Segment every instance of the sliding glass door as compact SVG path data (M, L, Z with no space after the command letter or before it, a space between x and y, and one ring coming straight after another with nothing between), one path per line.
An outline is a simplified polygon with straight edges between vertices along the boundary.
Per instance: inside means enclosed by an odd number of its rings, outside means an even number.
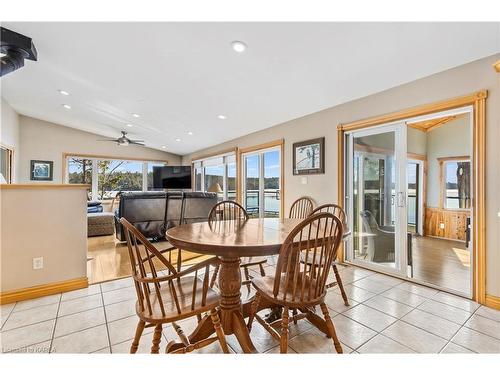
M280 188L281 184L281 153L279 148L270 148L242 155L243 177L243 197L242 201L243 205L251 217L279 217L281 204L281 192Z
M346 168L348 175L346 190L346 206L353 234L347 245L347 258L351 262L392 273L399 274L406 274L407 255L403 250L406 245L406 229L407 225L406 202L406 129L404 124L395 124L364 130L349 132L346 137Z

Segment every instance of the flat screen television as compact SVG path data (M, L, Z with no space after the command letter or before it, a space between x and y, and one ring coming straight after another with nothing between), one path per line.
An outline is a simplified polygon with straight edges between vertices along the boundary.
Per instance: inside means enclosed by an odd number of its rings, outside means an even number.
M153 187L156 189L191 189L191 166L153 166Z

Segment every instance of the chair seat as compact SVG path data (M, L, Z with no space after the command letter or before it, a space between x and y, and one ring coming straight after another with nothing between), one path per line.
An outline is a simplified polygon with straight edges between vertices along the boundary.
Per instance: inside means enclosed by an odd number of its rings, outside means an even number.
M316 258L314 258L314 254L313 252L309 252L306 257L306 253L305 252L301 252L300 259L301 262L306 264L308 265L312 265L314 262L314 265L318 266L320 263L320 258L319 253L316 254Z
M159 322L166 323L189 317L214 308L219 305L220 295L213 289L208 287L205 304L202 307L203 280L197 277L197 287L195 293L195 303L192 307L193 289L193 284L196 278L192 276L187 276L178 280L174 280L177 297L179 302L180 312L177 309L171 288L168 282L161 283L161 289L160 293L165 313L166 314L162 314L161 305L154 290L154 285L150 284L151 291L150 296L152 313L150 313L147 304L146 299L143 300L144 310L142 310L138 300L136 304L136 311L138 316L145 321L153 323Z
M244 257L240 258L240 265L243 266L250 266L262 264L267 263L267 258L263 256L255 256L251 257Z
M293 296L292 284L292 280L289 280L288 287L286 287L284 274L281 278L279 290L277 297L274 296L274 284L275 280L274 276L256 277L252 279L252 284L257 291L264 297L278 304L285 306L294 307L303 306L303 307L316 305L323 300L326 291L318 298L308 300L309 292L309 288L311 288L311 294L315 294L313 292L317 282L316 278L312 280L308 277L305 278L305 284L303 289L302 286L302 272L298 276L298 285ZM286 288L287 290L286 300L282 299ZM304 299L301 301L301 296Z

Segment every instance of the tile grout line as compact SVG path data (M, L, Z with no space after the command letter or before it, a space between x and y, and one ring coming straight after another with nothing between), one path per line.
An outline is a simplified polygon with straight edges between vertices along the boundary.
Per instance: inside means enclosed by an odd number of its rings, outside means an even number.
M355 285L355 283L363 279L365 279L374 275L368 275L360 279L346 284L348 285L352 285L356 287L375 294L380 295L388 290L396 288L408 293L416 295L427 300L429 300L449 306L465 311L470 312L470 311L452 304L434 299L435 296L441 293L445 293L445 294L458 299L462 299L469 302L478 303L465 297L457 296L447 292L437 289L430 287L428 287L413 283L410 281L406 280L392 286L388 289L384 291L376 293L361 286ZM403 289L397 287L406 283L421 287L431 289L437 292L431 296L424 296L420 294ZM474 312L482 306L485 305L478 304L474 311ZM384 275L386 274L378 273L376 271L375 275ZM388 285L383 282L378 281L378 283ZM385 275L394 279L398 279L391 276Z
M101 299L103 306L103 310L105 321L106 330L107 334L108 341L110 354L112 354L112 349L109 331L107 316L106 311L106 307L104 304L104 298L101 285L100 283L99 286Z
M56 326L57 328L58 315L62 298L62 292L60 295L58 307L56 313L52 334L49 347L49 354L52 352L53 344L55 334Z
M104 306L98 306L92 308L60 316L55 315L57 316L54 318L52 318L33 323L28 324L7 330L2 331L2 333L5 332L9 332L14 330L23 328L35 325L41 323L47 322L51 320L62 318L70 317L70 316L82 313L88 312L102 308L104 309ZM64 335L59 336L57 337L61 337L66 336L70 334L79 332L102 325L103 323L102 324L98 324L94 326L78 330ZM112 321L110 323L133 316L134 315L130 315L130 316L123 317Z
M401 321L414 327L422 330L427 333L431 334L444 340L446 340L446 344L442 347L438 353L441 353L448 344L453 342L451 341L459 332L471 318L475 315L477 311L482 305L479 304L472 312L447 303L432 299L431 297L425 297L409 291L402 289L401 290L418 296L425 300L416 306L412 306L408 305L403 302L397 301L383 295L386 291L381 292L360 303L367 307L371 307L363 304L377 296L381 296L406 305L412 307L412 310L402 316L388 326L382 331L377 333L384 335L383 336L393 340L406 347L406 345L381 333L399 321ZM415 325L401 319L409 314L415 310L427 312L429 314L456 324L460 325L460 327L454 335L449 340L435 334ZM470 315L462 325L445 318L439 316L430 312L425 311L418 308L427 301L431 301L435 302L461 310L470 313ZM395 288L403 283L399 283L387 290L390 290ZM367 327L362 323L352 319L358 323L364 326L373 330L373 328ZM372 292L359 286L353 285L364 290ZM469 327L466 327L476 332L484 334ZM438 291L435 295L440 293L443 291ZM344 316L350 319L349 317L341 313ZM490 337L495 338L486 334L486 336ZM355 284L353 282L347 285ZM357 350L361 347L359 347L354 350ZM456 298L462 298L461 296ZM344 312L349 311L348 309ZM412 349L408 347L409 349L414 350Z
M457 331L450 339L446 345L442 348L441 349L439 352L440 354L449 343L453 343L452 341L458 334L469 320L471 319L475 312L473 313L472 313L460 327ZM470 350L474 352L476 352L475 351L468 348L465 348Z
M474 316L475 316L477 311L479 308L478 306L476 309L470 316L461 326L459 330L455 333L449 341L455 344L456 343L452 342L453 338L455 338L464 327L479 333L495 339L499 341L499 340L491 336L484 333L471 328L466 326L467 322ZM474 352L477 353L475 350L469 348L459 344L456 344Z
M374 330L377 334L353 350L357 351L360 347L364 345L369 341L374 338L378 335L382 335L387 338L392 340L398 343L415 352L417 352L416 351L402 343L387 336L383 334L383 330L384 331L401 320L402 318L411 312L417 308L415 307L407 313L402 316L401 317L401 318L397 318L393 317L397 320L390 324L381 331L379 332ZM362 323L355 321L358 323L363 325ZM373 330L373 329L369 327L367 328L369 328ZM352 318L347 317L350 319ZM352 319L352 320L356 321L353 319ZM387 315L389 314L384 314Z
M3 323L0 328L0 332L4 332L3 329L3 328L7 322L14 310L17 304L17 302L14 302L14 305L12 309L7 315L7 317Z
M381 335L396 342L413 351L416 352L416 351L406 345L383 334L383 332L393 325L400 321L411 325L428 333L433 334L423 329L402 320L402 318L409 314L415 310L429 299L425 297L416 294L405 290L401 291L416 295L424 300L422 302L415 306L408 305L402 302L394 300L390 298L383 295L386 291L396 288L403 283L400 283L395 285L384 291L377 293L373 296L362 302L359 303L366 307L371 308L384 314L396 319L397 320L390 324L381 331L377 331L370 327L343 314L351 309L344 311L341 315L356 322L357 323L374 331L378 333L377 334L363 343L355 349L356 351L364 345L369 341L376 337L377 335ZM400 303L413 309L404 314L399 318L394 317L390 315L364 304L366 302L378 296L381 296L390 300ZM432 334L435 336L440 338L442 337ZM449 343L447 342L444 347ZM361 287L357 287L366 290ZM433 314L431 315L438 316ZM441 338L445 340L447 339Z

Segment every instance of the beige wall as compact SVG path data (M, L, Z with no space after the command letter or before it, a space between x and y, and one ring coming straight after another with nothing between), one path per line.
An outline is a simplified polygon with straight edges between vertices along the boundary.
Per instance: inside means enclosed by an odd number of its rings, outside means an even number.
M427 158L428 162L427 181L427 207L439 207L439 197L441 193L440 176L440 167L437 158L459 156L471 155L471 148L472 144L471 139L471 129L469 123L469 116L467 115L458 118L430 132L425 133L427 138Z
M487 58L483 59L452 69L357 100L337 106L254 133L183 157L183 164L189 164L192 159L204 154L236 146L245 147L281 138L285 138L285 207L287 211L294 200L303 195L311 196L320 203L329 202L337 202L337 183L338 179L337 162L337 137L336 126L340 123L344 123L420 105L467 94L484 89L489 91L486 107L487 136L486 147L487 156L486 175L487 210L486 214L487 234L487 293L500 297L500 219L496 216L500 208L500 195L497 190L500 185L500 149L498 145L500 138L500 81L497 74L491 65L500 58L499 54ZM301 177L292 175L292 143L322 136L326 137L326 174L307 176L307 185L301 184Z
M13 182L17 182L19 177L18 174L19 169L20 141L19 116L11 106L2 98L0 110L1 110L0 135L0 144L14 150L13 171Z
M33 118L20 115L19 119L20 127L20 142L22 149L19 162L19 183L37 182L30 180L30 160L50 160L54 162L54 183L62 183L62 156L64 152L88 154L128 158L126 157L165 160L174 165L181 163L181 157L173 154L140 146L121 147L111 142L98 142L97 139L104 138L98 135L63 126Z
M20 187L13 189L0 188L0 291L4 292L56 282L86 277L87 235L86 189L70 187L33 188L29 189ZM44 269L33 270L32 263L34 257L44 257Z

